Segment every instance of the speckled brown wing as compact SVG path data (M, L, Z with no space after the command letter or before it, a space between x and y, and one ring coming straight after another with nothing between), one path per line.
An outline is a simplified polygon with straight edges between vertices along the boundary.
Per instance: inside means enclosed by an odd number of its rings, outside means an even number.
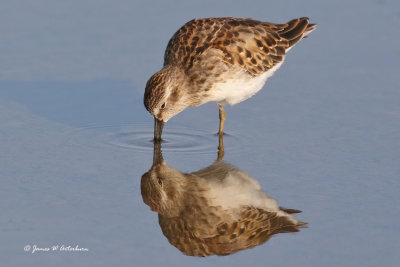
M306 223L296 221L288 216L279 215L275 212L269 212L265 210L257 208L243 206L236 220L224 220L220 217L219 223L215 224L210 223L214 220L197 216L197 223L182 216L170 218L159 215L159 222L164 234L168 239L170 243L187 255L196 256L223 255L227 255L265 243L274 234L281 233L298 232L300 227L305 227Z
M164 65L178 65L184 67L189 73L191 68L196 60L201 60L201 55L211 48L217 49L223 52L220 60L229 65L237 65L242 67L245 71L254 76L262 73L270 69L283 60L287 49L294 45L298 41L308 32L314 29L316 25L308 23L308 18L303 18L295 19L285 24L277 24L258 21L250 19L228 18L208 18L206 19L195 19L187 23L175 33L169 42L165 52Z
M280 215L276 212L272 212L253 207L243 207L240 213L240 218L236 221L229 223L221 223L217 228L218 236L213 237L218 239L218 244L230 244L226 247L219 247L221 253L232 253L237 251L254 247L262 244L269 240L272 235L282 233L298 232L302 227L306 227L307 223L296 221L290 216L286 216ZM211 245L215 242L209 239L207 242Z

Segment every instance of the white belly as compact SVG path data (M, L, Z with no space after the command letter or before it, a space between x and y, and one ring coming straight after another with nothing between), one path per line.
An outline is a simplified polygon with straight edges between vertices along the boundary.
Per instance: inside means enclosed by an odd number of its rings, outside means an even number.
M264 85L267 79L272 76L275 71L280 67L283 62L281 62L266 72L255 77L252 77L248 74L244 72L237 76L237 75L233 78L229 73L222 77L226 82L216 82L210 91L213 92L212 101L216 102L219 104L227 104L233 105L243 101L249 98L259 91Z

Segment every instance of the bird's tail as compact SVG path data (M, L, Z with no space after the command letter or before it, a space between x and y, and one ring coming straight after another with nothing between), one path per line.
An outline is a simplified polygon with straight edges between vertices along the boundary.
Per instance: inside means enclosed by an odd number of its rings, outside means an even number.
M283 28L279 33L280 36L288 40L291 47L303 38L304 38L311 32L316 28L316 24L309 24L309 19L306 17L301 17L303 18L294 19L283 25Z

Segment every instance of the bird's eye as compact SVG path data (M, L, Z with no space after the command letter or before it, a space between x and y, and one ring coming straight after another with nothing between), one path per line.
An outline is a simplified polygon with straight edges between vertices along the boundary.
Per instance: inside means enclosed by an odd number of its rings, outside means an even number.
M162 187L163 187L163 183L162 178L158 178L158 184Z
M165 101L161 106L161 107L159 108L164 109L166 105Z

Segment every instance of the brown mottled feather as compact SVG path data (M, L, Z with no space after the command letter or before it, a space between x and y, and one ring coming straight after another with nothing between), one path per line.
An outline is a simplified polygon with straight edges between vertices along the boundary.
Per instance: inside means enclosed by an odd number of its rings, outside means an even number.
M233 18L209 18L205 19L195 19L187 23L176 32L169 42L164 57L164 66L169 65L175 65L182 66L190 76L191 70L196 61L202 60L201 56L211 49L215 49L221 52L222 59L228 66L234 64L242 66L245 71L254 76L262 73L270 69L275 65L283 60L287 50L302 38L310 31L314 29L315 25L308 23L308 18L301 18L292 20L285 24L276 24L249 19Z
M308 224L301 222L295 222L288 216L280 216L275 212L269 212L265 210L248 206L244 206L239 213L239 218L236 220L229 220L215 224L215 220L220 221L221 218L208 217L207 220L201 223L202 227L213 229L213 234L209 233L201 233L197 231L194 225L189 225L187 220L179 216L175 217L167 217L159 214L159 220L163 233L168 239L170 243L187 255L196 256L223 255L228 255L244 249L248 249L262 244L268 241L273 234L284 233L297 232Z

